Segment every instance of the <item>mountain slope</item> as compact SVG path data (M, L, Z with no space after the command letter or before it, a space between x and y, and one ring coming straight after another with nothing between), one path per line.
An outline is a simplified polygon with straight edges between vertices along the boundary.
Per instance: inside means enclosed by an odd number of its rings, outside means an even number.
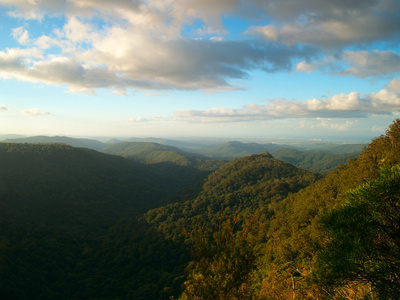
M25 138L25 136L16 134L0 134L0 141L4 141L5 140L10 139Z
M169 162L145 164L85 149L78 149L63 145L0 144L0 298L5 299L167 299L178 296L182 283L187 288L181 299L193 299L197 288L211 285L216 295L232 291L237 295L226 299L327 299L349 297L364 299L374 296L374 286L361 281L342 280L339 272L335 285L330 285L331 273L326 265L320 270L325 282L315 277L319 252L330 243L320 221L327 214L347 201L348 192L379 176L380 168L400 164L400 119L390 126L387 134L372 141L357 159L352 159L324 177L317 175L276 159L266 152L233 160L209 175L197 193L184 191L180 200L171 200L172 204L147 210L159 204L159 199L167 195L173 198L182 186L172 170L186 170L179 176L185 176L197 168ZM196 258L190 262L187 245L192 245L191 252ZM197 245L192 229L197 230ZM203 295L201 299L213 299Z
M238 213L248 217L260 207L267 209L269 205L283 199L290 193L296 192L317 180L319 176L310 172L299 169L290 164L275 159L267 152L233 160L223 166L215 172L209 175L203 186L199 196L184 203L176 203L149 211L145 216L146 220L166 232L168 236L180 233L173 230L184 225L188 225L196 218L216 222L219 218L221 213L228 216Z
M386 134L374 139L363 151L357 159L349 160L347 164L339 166L337 171L330 173L322 179L296 193L290 195L273 207L273 217L266 220L263 233L269 238L257 244L262 248L262 255L252 273L252 286L257 288L253 289L251 299L286 299L290 298L301 299L332 299L351 298L350 294L359 299L380 298L374 295L375 289L373 282L379 278L350 278L343 279L339 274L337 282L329 282L331 265L318 266L319 251L323 250L330 241L320 221L333 210L347 203L349 193L378 177L380 173L381 168L395 166L400 163L400 153L398 149L400 142L400 120L395 120L388 130ZM352 254L348 250L337 254L339 258L343 257L344 261L349 261ZM386 278L399 278L399 272L390 274L382 274ZM362 267L374 269L372 260ZM318 273L322 276L322 280L313 276ZM352 266L346 265L345 270L351 270ZM372 236L364 238L377 239L381 238ZM377 249L385 254L385 249ZM331 271L337 275L338 269ZM357 216L363 213L359 210ZM362 248L363 244L356 247ZM396 259L400 259L399 254ZM380 197L385 198L384 194ZM389 299L398 299L393 297Z
M208 142L203 141L199 142L193 141L195 142L184 141L174 140L162 138L154 138L148 137L150 138L130 138L126 140L129 142L147 142L165 145L174 147L190 152L199 152L196 150L204 148L207 143Z
M190 166L195 162L195 157L193 154L189 154L175 147L149 142L122 142L108 146L101 150L101 152L109 154L117 155L132 159L139 162L147 164L152 164L156 163L169 162L182 166Z
M7 139L3 141L6 143L51 143L66 144L75 147L82 147L92 149L97 151L107 146L108 144L103 143L96 140L88 139L80 139L63 136L56 136L52 137L46 136L36 136L32 137L19 138L11 139Z
M120 157L99 153L93 150L57 144L32 144L0 143L0 299L108 299L117 297L128 298L129 293L136 299L144 298L157 299L167 282L173 282L174 261L180 259L171 245L145 224L138 224L136 217L150 208L157 206L161 199L176 192L178 188L174 176L165 176L154 168ZM127 230L118 231L127 223L123 220L129 220ZM123 256L124 263L112 264ZM158 277L156 290L154 278L151 273ZM168 292L163 299L169 299ZM142 246L147 250L143 254Z
M335 144L313 143L306 146L300 146L295 148L301 151L321 152L336 154L355 153L359 153L368 145L366 144Z
M230 160L241 157L248 156L254 154L259 154L267 151L271 152L283 146L271 143L267 144L249 143L244 143L236 141L231 141L221 145L210 147L200 152L202 154L211 157L226 159Z
M304 152L297 150L289 148L281 148L276 150L271 153L275 158L292 164L300 168L313 172L322 174L326 174L331 171L335 170L337 166L346 163L346 160L358 157L359 153L348 153L338 154L319 152Z
M261 207L250 214L254 218L245 226L237 226L237 218L221 219L219 225L213 228L208 225L213 219L212 209L209 204L205 208L207 212L199 225L194 226L189 235L192 246L191 251L193 260L188 264L189 279L184 283L185 289L180 299L204 299L220 297L230 299L398 299L400 294L398 286L400 275L398 267L400 242L398 217L400 212L398 189L400 185L400 152L398 148L400 144L400 120L395 120L385 134L375 139L363 150L358 159L349 160L346 165L342 165L322 179L270 206L268 211ZM232 193L232 188L218 196L217 203ZM358 225L361 229L355 230Z
M238 227L247 220L268 219L271 215L270 207L283 199L290 193L294 193L316 181L320 176L304 170L299 169L290 164L274 159L269 153L263 153L236 159L224 165L219 169L208 176L198 196L195 198L182 203L175 203L148 211L140 220L145 224L149 224L154 231L175 244L175 248L182 259L176 264L178 277L183 279L183 270L189 263L187 248L187 237L184 232L196 224L202 224L201 232L213 231L220 223L222 218L227 218L238 216Z
M208 174L214 171L226 162L222 160L207 159L199 155L188 153L177 148L170 146L147 142L122 142L106 147L100 152L121 156L140 163L145 164L156 172L161 173L166 177L170 177L175 178L177 183L182 187L196 184L205 179ZM165 202L168 203L178 201L182 201L182 194L180 195L175 195ZM197 189L190 191L191 194L195 193Z
M124 206L128 206L138 213L152 206L161 196L173 191L173 179L163 177L145 166L117 157L99 153L95 151L83 148L75 148L66 145L50 144L30 144L0 143L0 186L1 202L6 208L35 216L43 214L50 215L65 208L71 211L75 208L83 209L92 205L99 209L112 211L117 210Z

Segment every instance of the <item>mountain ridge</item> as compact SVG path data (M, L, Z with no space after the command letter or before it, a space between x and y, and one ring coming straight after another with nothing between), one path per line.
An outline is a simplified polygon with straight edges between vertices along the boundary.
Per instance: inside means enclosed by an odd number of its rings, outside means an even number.
M83 147L95 150L100 150L108 145L99 141L91 139L79 138L73 138L65 136L34 136L32 137L28 137L9 139L4 140L1 142L8 143L37 143L42 144L46 143L59 144L66 144L75 147Z

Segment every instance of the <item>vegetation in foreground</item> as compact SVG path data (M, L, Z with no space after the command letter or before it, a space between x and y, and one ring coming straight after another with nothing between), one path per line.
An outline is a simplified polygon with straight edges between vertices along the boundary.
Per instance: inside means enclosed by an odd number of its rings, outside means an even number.
M395 120L384 135L373 140L360 155L323 177L278 160L265 153L240 158L225 164L214 172L203 170L196 179L185 180L186 172L157 171L157 164L146 164L89 150L60 145L0 144L0 297L4 299L167 299L172 297L186 299L400 299L400 267L400 206L399 202L400 178L400 120Z
M230 217L215 229L207 229L197 230L197 223L191 232L192 252L192 261L187 269L189 276L184 285L185 290L180 299L399 299L400 273L400 194L400 150L400 120L396 120L390 127L386 134L373 140L357 159L350 160L348 164L338 167L338 171L330 173L322 179L270 207L271 217L266 219L260 218L262 214L255 212L256 220L246 218L242 225L232 229L231 222L238 217ZM219 247L220 235L224 236L224 247ZM209 244L214 245L215 250L211 256L206 249L212 249ZM234 289L224 289L234 283ZM231 228L228 234L226 227ZM236 267L230 268L233 263Z

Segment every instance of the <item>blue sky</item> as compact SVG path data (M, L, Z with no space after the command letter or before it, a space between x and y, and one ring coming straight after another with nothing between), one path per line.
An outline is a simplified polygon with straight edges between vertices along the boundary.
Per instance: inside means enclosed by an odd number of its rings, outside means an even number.
M383 133L392 121L400 116L400 2L395 0L264 0L114 0L0 0L0 134L131 137L138 136L169 137L220 137L233 139L250 138L295 138L333 140L368 140Z

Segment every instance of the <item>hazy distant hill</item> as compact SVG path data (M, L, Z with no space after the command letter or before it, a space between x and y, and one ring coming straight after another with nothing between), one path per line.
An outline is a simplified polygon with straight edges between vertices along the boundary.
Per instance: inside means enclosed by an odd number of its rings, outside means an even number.
M75 147L82 147L91 149L95 150L99 150L107 146L108 144L103 143L99 141L90 139L82 139L74 138L63 136L56 136L52 137L46 136L36 136L32 137L21 138L7 139L3 142L12 143L51 143L66 144Z
M358 157L359 153L345 153L337 154L321 152L305 152L293 149L287 148L280 148L280 149L273 151L272 154L275 158L292 164L300 168L311 171L316 173L325 174L336 169L337 166L346 163L348 159L354 158Z
M193 152L191 151L196 152L200 149L202 149L207 146L208 143L204 141L202 142L188 142L177 140L168 139L162 138L156 138L150 137L148 138L131 138L127 139L127 141L132 142L145 142L161 144L163 145L175 147L183 150Z
M0 141L6 140L8 139L12 139L23 138L26 136L15 134L0 134Z
M117 155L132 159L142 163L150 164L164 162L172 162L183 166L187 166L191 164L189 155L185 153L181 150L175 147L149 142L121 142L116 144L110 145L102 149L101 152L109 154Z
M186 152L173 146L162 145L157 143L145 142L122 142L105 147L100 151L104 153L122 156L142 163L149 164L171 163L183 167L191 167L202 170L208 170L212 171L219 167L223 162L215 160L205 159L207 158L200 155Z
M338 154L345 153L359 153L368 145L366 144L317 144L313 143L313 144L297 146L292 148L296 148L298 150L303 151L322 152Z
M237 141L231 141L217 146L209 147L201 151L200 153L207 156L217 158L232 160L232 159L247 156L249 155L262 153L266 151L271 152L277 149L282 147L282 145L271 143L266 144L250 143L244 143Z

